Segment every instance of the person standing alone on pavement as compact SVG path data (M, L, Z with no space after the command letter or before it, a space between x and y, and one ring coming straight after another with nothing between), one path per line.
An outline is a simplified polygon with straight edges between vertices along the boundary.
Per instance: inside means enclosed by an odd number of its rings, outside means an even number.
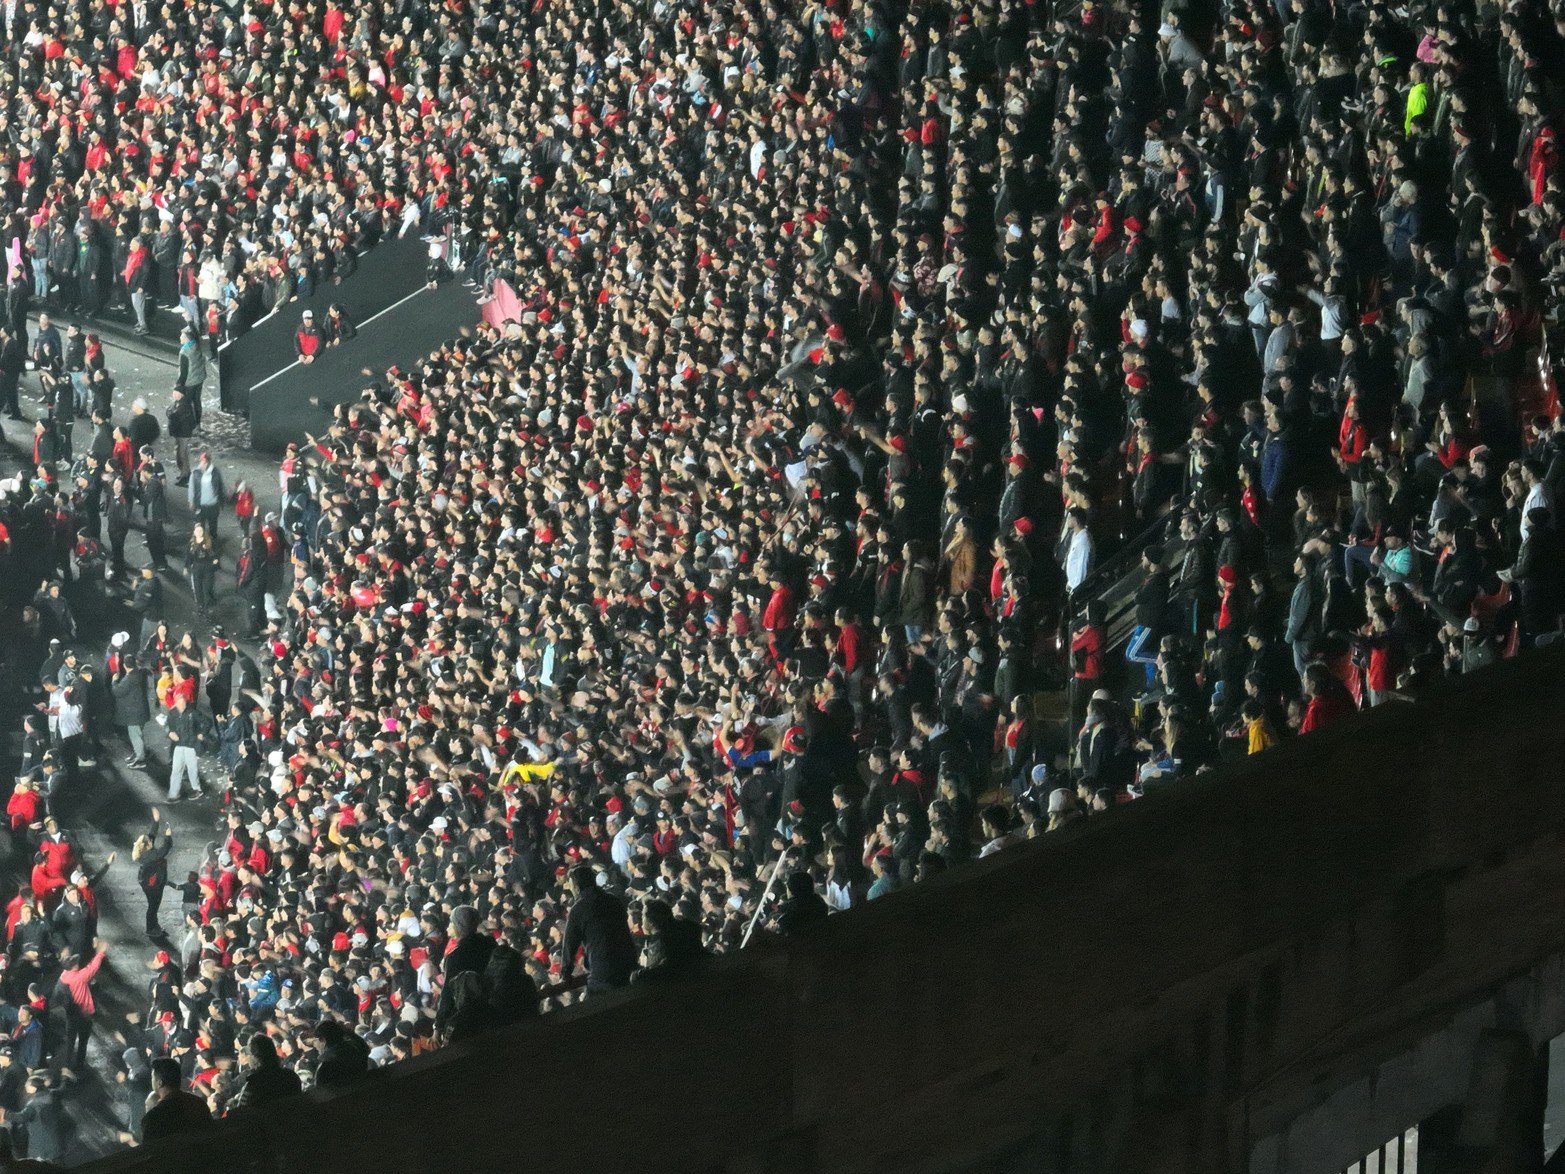
M137 865L137 880L148 902L145 923L148 936L155 939L161 937L163 933L158 916L168 880L167 859L172 846L172 831L170 825L162 821L159 809L154 806L151 811L151 825L136 841L132 850L132 859Z
M176 696L175 706L168 716L167 727L168 737L173 745L168 800L177 801L183 798L181 784L182 778L188 781L189 794L199 798L203 793L200 782L198 749L205 730L204 715L182 694Z
M188 498L190 506L205 527L215 545L217 541L217 524L224 500L225 488L221 472L213 463L209 452L202 452L188 484Z
M178 359L179 364L176 386L190 401L196 425L200 425L203 413L202 390L207 374L207 361L193 326L186 325L181 331Z
M147 672L133 655L123 654L119 662L119 670L111 686L114 703L116 724L125 729L131 752L127 765L138 770L146 766L146 749L142 728L151 718L149 695L150 680Z
M196 430L197 422L191 400L176 387L168 411L168 431L176 445L176 462L179 474L175 484L180 487L189 485L191 472L189 455L190 441Z
M0 410L9 420L20 421L24 418L20 410L18 394L20 379L26 367L27 351L25 335L0 329Z

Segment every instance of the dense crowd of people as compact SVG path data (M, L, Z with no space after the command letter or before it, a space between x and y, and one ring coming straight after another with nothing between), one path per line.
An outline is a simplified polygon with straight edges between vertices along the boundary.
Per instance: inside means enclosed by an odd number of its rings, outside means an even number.
M507 21L497 13L453 12L421 4L316 2L253 9L213 4L178 6L155 0L120 0L115 3L10 5L0 15L4 31L0 76L9 98L0 173L9 277L36 298L91 317L115 306L129 313L142 334L159 308L184 316L211 347L296 297L307 297L354 272L358 256L388 233L446 228L450 208L486 173L489 160L471 123L511 65L500 52Z
M155 958L146 1019L124 1055L132 1121L200 1122L184 1086L222 1113L536 1015L541 1003L660 977L763 929L785 934L1012 843L1559 635L1565 573L1555 502L1565 475L1565 427L1535 357L1560 319L1565 201L1555 139L1565 68L1565 14L1541 2L1104 4L616 1L499 12L483 5L162 9L128 0L70 29L20 8L7 194L14 266L32 258L33 291L90 313L118 281L192 317L186 347L337 273L380 234L414 230L486 294L504 284L520 312L376 379L282 461L275 515L187 450L201 394L177 396L169 427L195 523L185 563L198 606L213 607L218 528L235 505L241 631L203 639L161 623L162 524L130 599L144 620L105 659L109 702L66 670L70 609L51 571L106 519L114 574L127 579L119 516L150 526L166 475L135 419L79 494L56 484L65 453L43 446L8 508L72 520L12 547L43 570L34 619L62 639L31 794L90 763L106 726L124 727L137 763L154 716L171 737L169 799L220 790L222 839L182 891L182 926ZM10 934L75 902L67 835L23 801L22 822L41 857ZM1142 561L1125 664L1094 572L1115 551ZM50 1055L65 1055L91 1032L91 929L55 961L83 992ZM156 814L133 851L156 933L169 835ZM1056 737L1033 702L1070 676L1086 704L1081 730ZM75 270L42 243L87 225ZM100 286L81 257L125 247ZM78 386L64 343L44 382Z

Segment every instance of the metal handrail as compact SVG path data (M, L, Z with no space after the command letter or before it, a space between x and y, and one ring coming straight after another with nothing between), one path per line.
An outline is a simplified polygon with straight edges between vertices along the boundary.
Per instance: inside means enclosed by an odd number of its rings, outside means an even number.
M1133 567L1139 560L1140 552L1157 539L1158 535L1167 528L1174 511L1170 511L1156 518L1133 537L1119 545L1111 556L1091 572L1087 576L1072 595L1073 600L1079 600L1082 604L1096 597L1109 582L1122 576L1126 567Z

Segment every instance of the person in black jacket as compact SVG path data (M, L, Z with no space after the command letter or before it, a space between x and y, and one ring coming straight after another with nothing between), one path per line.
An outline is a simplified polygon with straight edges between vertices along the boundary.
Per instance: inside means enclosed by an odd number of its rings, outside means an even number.
M259 1034L250 1039L248 1053L252 1066L245 1080L237 1102L238 1107L247 1108L276 1101L298 1093L303 1089L300 1078L295 1072L281 1065L273 1039L263 1034Z
M168 881L167 861L172 845L172 831L170 825L162 821L159 809L154 806L151 811L151 823L147 831L136 840L132 850L132 859L137 865L137 880L147 900L146 931L149 937L157 938L164 935L158 916Z
M191 472L190 455L190 440L196 431L197 418L194 406L189 397L176 387L173 392L168 413L168 433L176 442L176 462L179 474L175 484L180 487L188 486Z
M442 1002L449 1002L449 1010L442 1024L445 1037L449 1042L459 1042L488 1032L500 1026L500 1021L486 997L482 978L474 972L464 971L453 978L444 990Z
M801 868L789 874L787 882L789 897L780 907L775 920L776 931L785 936L793 936L810 926L826 919L830 909L816 891L809 873Z
M316 1026L315 1033L322 1046L320 1059L316 1068L315 1087L325 1089L344 1087L368 1072L370 1068L369 1048L360 1038L335 1019L323 1019Z
M699 923L678 917L671 906L663 900L655 899L646 901L642 911L646 967L635 974L636 982L663 980L683 972L688 966L706 955Z
M1146 686L1149 690L1154 680L1157 650L1165 631L1169 598L1169 578L1162 565L1163 553L1161 546L1151 545L1142 552L1143 581L1137 589L1135 597L1135 625L1126 648L1126 659L1145 668Z
M478 912L473 906L463 905L455 908L450 916L449 929L452 940L456 943L446 955L442 964L443 987L436 1015L436 1031L443 1030L454 1011L454 981L458 975L470 972L482 974L487 966L495 947L495 941L488 933L480 932Z
M58 942L74 955L83 955L92 939L92 912L83 899L81 891L76 885L68 885L63 891L63 898L50 917L51 929Z
M356 336L356 328L346 312L346 308L339 303L333 303L329 308L322 329L326 347L332 347L351 340Z
M149 410L146 401L138 397L131 404L131 415L126 425L126 432L136 453L141 454L142 450L149 447L162 436L162 428L154 414ZM0 356L0 366L3 366L3 356Z
M76 267L81 313L88 318L95 317L103 307L103 272L104 254L90 227L85 224L78 231L79 240L76 253L77 258Z
M152 1092L141 1123L141 1137L144 1143L175 1135L202 1131L214 1124L205 1099L181 1088L182 1073L179 1061L172 1058L158 1058L151 1062Z
M579 864L569 873L568 888L576 899L566 920L563 954L567 967L571 966L578 949L585 947L588 977L587 991L606 990L625 986L638 965L638 952L629 927L627 907L623 900L599 886L596 872L591 865Z
M111 569L114 577L123 577L127 570L124 554L125 543L130 531L134 504L124 478L115 476L108 495L105 512L111 555Z
M140 618L140 629L137 642L144 646L163 617L163 587L157 577L155 564L143 567L132 596L130 607ZM135 757L144 759L144 753L138 752ZM132 746L136 750L136 739L132 737Z
M11 420L22 420L18 399L19 382L27 361L27 349L24 333L0 330L0 410Z
M483 975L491 1007L502 1024L509 1024L539 1016L539 996L536 982L528 972L521 954L509 944L501 943L494 950Z
M160 467L155 467L149 463L143 465L140 471L140 499L145 519L143 531L147 554L154 568L159 572L169 570L166 552L166 528L169 516L165 481Z

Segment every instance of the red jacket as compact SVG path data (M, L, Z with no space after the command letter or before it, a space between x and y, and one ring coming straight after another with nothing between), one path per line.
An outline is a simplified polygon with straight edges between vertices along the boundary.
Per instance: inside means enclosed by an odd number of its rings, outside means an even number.
M300 327L296 334L296 351L301 358L313 356L320 351L322 341L322 337L318 328L311 323Z
M1345 462L1350 465L1358 463L1362 459L1369 444L1369 433L1363 422L1344 415L1339 431L1339 450Z
M1300 729L1301 734L1312 732L1344 715L1352 712L1353 708L1346 695L1324 694L1313 697L1308 703Z
M837 649L844 671L851 675L858 667L861 655L862 636L856 624L849 623L843 626L839 634Z
M763 613L762 628L769 632L785 631L792 626L794 615L794 603L793 592L787 586L778 585L773 591Z
M6 811L10 819L10 826L14 831L30 824L38 818L40 803L40 795L35 791L14 791L6 806Z
M1087 624L1073 634L1071 645L1072 659L1075 666L1074 675L1077 680L1094 681L1101 677L1104 634L1101 625Z

